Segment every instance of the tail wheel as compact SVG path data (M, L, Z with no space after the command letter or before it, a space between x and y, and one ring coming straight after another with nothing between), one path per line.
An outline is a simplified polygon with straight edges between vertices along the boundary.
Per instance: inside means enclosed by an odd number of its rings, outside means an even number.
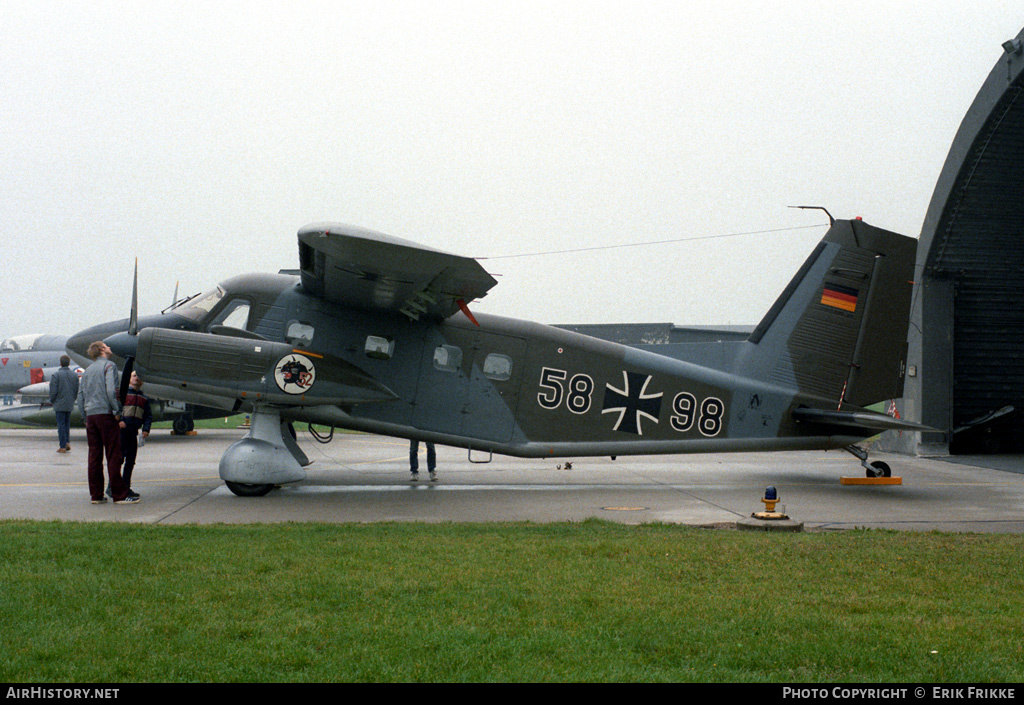
M870 464L871 468L866 471L867 477L891 477L891 470L889 465L882 461L875 461Z

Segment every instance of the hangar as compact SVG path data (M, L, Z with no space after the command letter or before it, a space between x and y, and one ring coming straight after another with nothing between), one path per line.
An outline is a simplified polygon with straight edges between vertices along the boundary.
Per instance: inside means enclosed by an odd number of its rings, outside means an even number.
M913 455L931 455L1024 452L1024 189L1024 29L1013 39L1003 43L1000 57L964 117L939 176L920 232L910 324L904 397L898 405L902 416L942 431L937 433L884 433L878 448ZM661 324L619 325L560 326L629 345L745 339L750 329L723 326L699 328Z
M936 185L920 234L908 344L908 363L902 415L945 432L941 433L907 433L885 440L884 446L912 455L1019 452L1024 445L1024 225L1024 31L1003 44L1003 52L962 121Z

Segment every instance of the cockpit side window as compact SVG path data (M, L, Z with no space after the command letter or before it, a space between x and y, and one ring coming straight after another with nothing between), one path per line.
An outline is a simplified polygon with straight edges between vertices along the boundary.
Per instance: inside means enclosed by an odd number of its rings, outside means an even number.
M244 299L237 299L228 303L219 313L210 325L218 325L241 330L247 330L247 325L251 306L249 301Z

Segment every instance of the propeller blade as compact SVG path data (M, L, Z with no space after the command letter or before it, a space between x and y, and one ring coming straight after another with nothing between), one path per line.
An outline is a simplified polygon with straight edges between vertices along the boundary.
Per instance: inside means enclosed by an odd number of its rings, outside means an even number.
M136 335L138 331L138 261L136 257L135 264L135 270L133 284L131 312L129 322L128 333L131 335Z
M122 405L125 403L130 384L130 380L132 373L135 359L134 356L129 356L126 360L123 368L118 395L119 400Z

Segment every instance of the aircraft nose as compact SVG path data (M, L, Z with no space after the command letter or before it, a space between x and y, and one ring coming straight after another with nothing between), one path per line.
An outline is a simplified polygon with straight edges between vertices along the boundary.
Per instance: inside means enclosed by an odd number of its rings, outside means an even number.
M88 356L88 348L93 342L105 340L114 334L127 331L128 319L120 320L96 325L79 332L69 338L66 343L66 349L70 357L78 364L86 368L93 360Z
M104 341L118 359L122 360L129 356L134 356L137 345L137 337L128 335L129 319L125 318L96 325L79 332L68 339L66 343L67 352L81 367L86 367L93 361L88 356L88 348L93 342ZM197 324L185 318L171 314L157 314L152 316L140 317L138 321L138 331L150 327L169 328L181 330L196 330Z
M66 342L66 351L69 355L77 364L82 365L82 360L86 357L85 353L88 343L85 343L81 333L78 333L68 338Z

